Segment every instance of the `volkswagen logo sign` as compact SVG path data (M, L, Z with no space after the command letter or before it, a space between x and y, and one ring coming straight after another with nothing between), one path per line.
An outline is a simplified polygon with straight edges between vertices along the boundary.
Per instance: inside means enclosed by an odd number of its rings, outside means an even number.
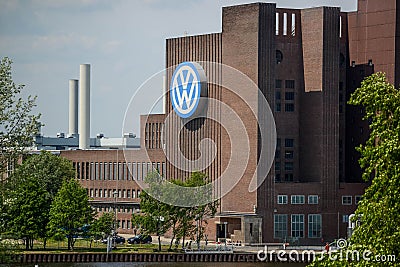
M178 116L184 119L197 116L203 111L206 103L207 91L207 79L204 70L201 65L195 62L183 62L177 66L173 74L170 86L170 96L172 105L174 110Z

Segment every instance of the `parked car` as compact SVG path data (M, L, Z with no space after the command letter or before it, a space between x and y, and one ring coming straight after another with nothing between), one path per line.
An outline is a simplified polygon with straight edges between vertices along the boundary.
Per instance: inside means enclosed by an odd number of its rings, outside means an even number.
M139 235L129 238L128 238L127 242L130 244L148 243L152 243L152 237L149 235L143 235L139 234Z
M117 236L113 236L112 239L112 243L113 245L115 241L115 244L124 244L125 242L125 238L121 236L115 235ZM106 238L101 241L103 244L107 244L107 238Z

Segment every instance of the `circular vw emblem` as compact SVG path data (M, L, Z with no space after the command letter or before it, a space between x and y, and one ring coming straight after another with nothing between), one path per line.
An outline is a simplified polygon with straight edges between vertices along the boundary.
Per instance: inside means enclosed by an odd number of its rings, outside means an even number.
M199 103L202 102L201 98L207 96L207 82L204 70L201 65L195 62L184 62L179 64L173 74L170 87L170 96L173 108L178 115L182 118L187 118L191 117L199 106Z

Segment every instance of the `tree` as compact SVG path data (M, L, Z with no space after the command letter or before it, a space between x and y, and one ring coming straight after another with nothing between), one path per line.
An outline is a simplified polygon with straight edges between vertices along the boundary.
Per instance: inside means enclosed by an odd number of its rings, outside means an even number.
M60 232L66 235L68 240L68 249L73 250L76 238L82 230L81 228L92 223L94 216L94 212L89 204L89 199L87 195L86 189L82 187L76 179L72 179L68 181L64 181L51 206L50 211L50 230L53 234Z
M161 236L165 234L169 230L170 226L169 221L166 217L170 215L168 212L168 205L159 201L153 197L143 190L140 195L141 203L140 201L141 214L132 214L132 224L136 226L141 229L144 234L156 234L158 237L159 251L161 251Z
M5 200L0 203L8 203L5 205L0 205L1 211L0 216L2 223L2 230L25 240L27 249L32 248L33 240L37 238L43 238L44 249L46 246L48 225L49 219L50 206L63 181L69 180L75 178L75 171L70 161L46 151L43 151L39 154L28 155L21 165L19 165L8 179L2 183L3 189L1 196Z
M104 212L101 216L94 221L91 227L91 230L92 234L95 238L99 237L104 238L110 235L112 232L114 228L113 226L115 217L113 212Z
M26 249L33 249L33 241L39 237L45 236L46 228L48 221L49 202L50 196L40 185L37 179L30 179L21 184L13 193L10 202L9 211L10 217L8 232L24 240Z
M36 106L35 103L36 97L28 96L26 100L23 99L22 92L24 85L17 85L13 82L12 75L12 70L11 66L12 62L9 58L5 57L0 61L0 150L0 175L3 175L9 166L12 168L21 155L32 145L34 135L37 131L39 115L31 115L32 109Z
M370 121L370 136L366 143L356 149L361 153L360 166L364 169L363 180L371 182L358 205L355 218L360 218L361 223L354 231L349 241L350 245L345 251L371 252L370 258L379 255L394 255L397 261L400 257L399 241L400 237L400 92L388 83L383 73L376 73L365 79L360 86L353 94L349 102L350 104L363 106L365 110L365 119ZM328 260L314 263L313 266L370 266L372 262L362 259L358 261L332 261ZM399 262L373 262L374 266L399 266Z
M217 202L212 200L212 185L207 183L205 174L198 172L194 172L189 179L184 182L177 180L166 181L155 172L150 174L145 178L145 182L149 184L148 188L142 192L140 196L141 214L133 214L132 218L132 222L141 227L145 233L156 233L159 241L159 251L161 248L160 236L164 234L172 228L172 237L169 248L171 249L175 237L182 238L182 248L184 245L186 236L190 236L195 237L198 247L204 232L204 226L203 224L207 222L207 218L214 216L216 212ZM185 203L185 206L175 206L169 203L178 203L177 199L181 199L180 203ZM182 187L191 187L191 190L182 190ZM197 204L199 203L207 203L205 204Z

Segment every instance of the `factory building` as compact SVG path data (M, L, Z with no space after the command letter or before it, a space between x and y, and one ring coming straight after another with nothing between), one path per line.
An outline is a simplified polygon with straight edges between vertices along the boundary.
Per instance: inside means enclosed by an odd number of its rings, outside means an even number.
M231 155L242 151L231 151L232 144L229 134L224 127L212 118L228 116L216 102L227 104L244 122L249 142L249 159L237 185L221 197L217 216L208 221L207 232L210 240L226 237L244 243L267 243L288 242L294 244L318 244L346 236L348 217L356 208L367 185L362 180L355 147L368 138L368 122L362 120L363 108L350 106L346 103L363 78L377 71L385 71L390 82L398 86L400 66L397 32L399 28L397 1L359 0L357 12L342 12L338 7L321 7L302 9L283 9L269 3L256 3L222 8L222 32L166 39L166 84L172 86L178 64L191 62L202 70L206 79L207 114L204 118L186 119L185 126L176 134L176 126L182 119L178 117L172 118L172 123L165 125L167 115L177 113L171 90L167 92L165 114L152 114L141 117L140 148L121 147L114 149L91 148L87 127L79 134L79 150L61 150L60 154L74 162L78 178L87 189L94 205L100 212L117 206L121 232L132 232L129 215L141 208L138 197L141 189L138 183L150 170L157 170L168 179L186 179L194 169L180 169L169 161L180 153L190 160L213 161L204 171L212 182L217 180L228 167ZM222 65L227 65L247 75L261 91L262 95L253 95L243 87L243 94L258 103L264 98L268 101L276 126L276 146L274 162L265 179L257 189L248 192L255 172L258 179L262 144L260 137L266 129L257 124L257 119L266 115L260 111L254 116L250 114L249 108L240 97L214 81L226 81ZM204 139L212 139L217 152L200 154L198 149ZM180 134L179 144L162 137ZM217 194L224 190L222 182L216 189ZM75 127L70 127L71 135L76 135ZM79 119L87 124L91 117ZM70 123L76 123L70 114ZM88 86L86 81L79 86Z

